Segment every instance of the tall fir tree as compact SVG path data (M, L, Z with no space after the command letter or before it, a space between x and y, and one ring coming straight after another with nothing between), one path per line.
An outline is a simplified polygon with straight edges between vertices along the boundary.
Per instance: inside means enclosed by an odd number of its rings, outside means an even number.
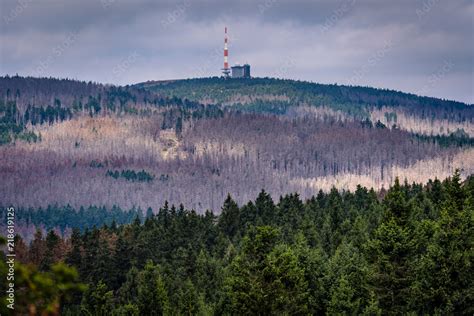
M371 281L373 289L377 295L381 308L388 314L404 313L408 312L408 304L410 297L410 285L413 275L410 264L410 259L413 254L414 243L413 238L413 231L408 221L410 212L405 193L397 178L394 184L388 192L383 203L386 208L383 220L374 233L374 237L368 242L367 254L372 264Z
M222 208L221 213L219 217L218 225L222 232L226 235L231 239L237 234L239 230L240 210L236 202L232 198L229 193L226 199Z

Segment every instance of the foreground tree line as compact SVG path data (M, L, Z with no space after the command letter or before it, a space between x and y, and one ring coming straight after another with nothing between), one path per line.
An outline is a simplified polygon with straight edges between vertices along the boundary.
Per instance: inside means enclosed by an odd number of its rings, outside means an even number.
M63 239L52 230L44 237L39 231L29 246L18 237L16 241L16 256L20 261L16 303L18 313L30 311L74 315L167 315L197 314L201 315L290 314L294 315L313 314L457 314L472 315L474 311L473 254L474 177L462 182L458 172L443 182L437 180L424 184L400 184L398 179L389 190L380 194L359 186L355 192L323 192L304 202L295 193L281 198L277 203L263 190L255 200L239 207L229 195L218 217L209 212L202 215L166 204L154 215L150 213L141 221L138 217L133 223L120 226L113 224L81 232L75 228L70 238ZM55 286L43 287L49 281Z

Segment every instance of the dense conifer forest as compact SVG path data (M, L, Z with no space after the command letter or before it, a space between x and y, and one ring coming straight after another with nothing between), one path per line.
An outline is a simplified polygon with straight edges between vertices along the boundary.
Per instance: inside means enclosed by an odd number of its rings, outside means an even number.
M17 259L22 263L18 268L16 311L20 314L31 312L68 315L244 315L252 314L319 315L359 314L364 315L411 314L472 315L474 303L473 252L474 177L462 181L458 172L444 181L434 180L424 184L395 182L387 191L378 192L359 186L352 192L333 189L327 193L321 192L304 201L298 194L288 194L276 200L262 190L255 200L239 206L229 194L217 216L209 210L202 214L166 203L156 212L149 211L143 218L137 216L127 224L119 225L115 222L84 229L74 228L69 237L62 237L53 229L44 234L39 229L29 245L18 235L15 240ZM6 273L3 259L0 273ZM43 215L38 221L47 221L47 214Z

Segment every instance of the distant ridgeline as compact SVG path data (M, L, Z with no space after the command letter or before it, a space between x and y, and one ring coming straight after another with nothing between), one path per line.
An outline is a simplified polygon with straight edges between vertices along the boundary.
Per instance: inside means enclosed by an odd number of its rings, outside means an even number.
M464 103L414 95L393 90L331 84L320 84L303 81L288 80L268 78L259 78L226 80L218 77L192 79L157 82L151 81L134 85L150 91L154 91L163 95L180 97L202 102L206 100L216 104L231 105L243 109L250 107L250 111L266 111L273 112L270 107L275 99L270 98L278 96L282 98L278 103L287 107L298 105L325 106L351 114L362 118L367 117L369 108L373 106L379 107L390 106L406 108L413 112L420 111L427 115L429 111L437 111L443 114L453 114L457 111L465 111L464 115L473 114L473 109ZM249 96L248 100L243 96Z
M301 114L307 115L314 114L344 117L358 120L371 119L373 123L380 121L389 128L395 127L426 135L435 135L439 134L448 135L460 131L474 137L474 107L465 103L415 95L392 90L330 84L320 84L300 81L265 78L237 79L230 80L214 77L208 78L180 80L157 82L152 81L134 85L150 91L156 92L162 95L184 97L199 102L219 104L227 108L248 112L296 115Z
M51 124L69 119L76 115L87 115L93 117L109 113L146 115L158 109L165 118L163 128L174 128L181 125L182 121L190 118L213 117L222 115L221 111L213 105L205 106L196 102L174 97L165 97L131 86L123 87L65 79L21 77L17 76L11 77L0 77L0 145L18 139L34 142L41 140L40 136L24 130L29 123L33 125L46 123Z
M474 136L474 107L460 102L443 100L429 97L422 97L397 91L371 88L321 84L299 81L262 78L225 80L217 77L210 78L148 82L123 87L65 79L23 77L16 76L11 77L0 77L0 145L18 139L33 142L41 140L41 136L26 130L24 126L64 121L76 115L84 115L97 116L109 113L146 115L158 110L163 117L162 128L182 129L183 121L202 118L219 117L223 116L223 110L256 113L268 113L293 117L301 115L362 120L369 119L374 123L379 122L389 128L400 128L416 134L428 136L445 135L455 139L463 138L460 142L465 145L471 143L465 139Z

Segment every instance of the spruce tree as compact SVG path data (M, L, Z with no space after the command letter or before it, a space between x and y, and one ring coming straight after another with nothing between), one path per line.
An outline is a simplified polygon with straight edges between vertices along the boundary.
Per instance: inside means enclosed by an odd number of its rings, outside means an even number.
M140 315L168 315L169 311L169 304L168 295L160 270L161 269L150 261L146 263L143 271L138 275L138 284L137 289L138 291L136 300Z
M222 208L221 213L219 217L218 225L222 232L226 235L231 239L238 233L239 227L240 211L238 206L236 202L231 198L230 193L226 199Z
M308 307L307 303L308 295L307 283L304 278L304 269L299 265L297 255L290 247L283 245L278 245L279 234L276 229L268 226L259 226L244 238L242 251L233 261L230 268L230 274L226 279L226 299L227 305L223 309L232 314L258 314L258 315L279 313L286 314L304 314L308 312Z
M58 252L57 248L59 245L60 241L60 237L52 230L47 233L46 240L45 239L46 250L43 259L40 264L39 266L40 270L48 270L51 265L58 259Z
M67 255L66 258L66 263L72 265L76 267L80 267L81 265L82 260L82 256L81 252L82 244L81 234L79 230L80 229L74 228L72 232L70 240L71 242L71 249Z
M385 209L384 217L381 223L374 233L374 237L368 242L367 254L372 264L371 281L373 289L377 295L381 308L389 314L408 312L408 302L410 298L410 283L413 276L411 271L410 261L413 249L413 232L408 222L410 211L405 194L399 183L397 178L394 185L389 191L383 202Z
M445 181L446 200L441 210L439 218L434 223L434 233L426 248L426 253L417 261L415 266L417 279L413 286L414 297L413 306L420 306L420 312L432 314L472 314L474 310L474 283L472 275L474 275L474 254L471 250L474 243L474 227L473 223L474 205L473 196L462 187L459 173L457 170L452 179Z

